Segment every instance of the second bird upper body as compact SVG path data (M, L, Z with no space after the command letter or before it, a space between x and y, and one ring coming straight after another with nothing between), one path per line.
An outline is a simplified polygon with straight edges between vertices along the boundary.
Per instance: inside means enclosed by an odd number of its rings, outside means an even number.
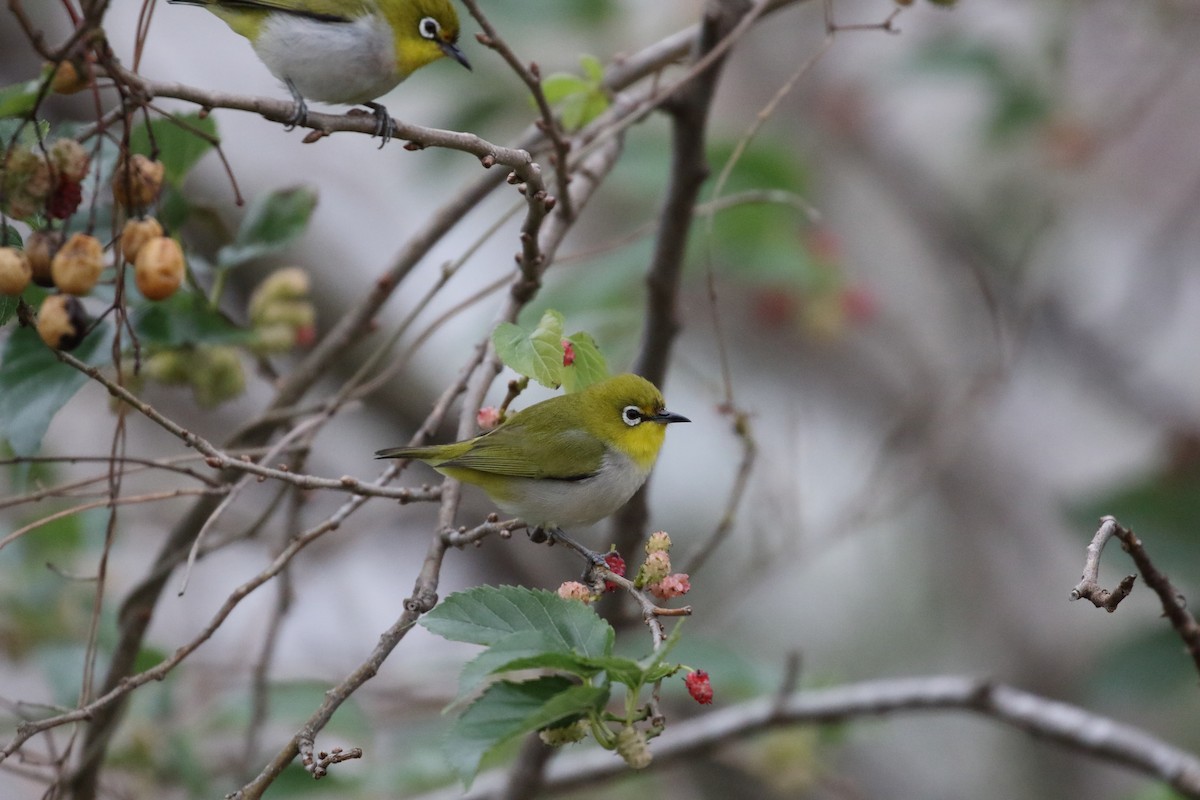
M447 56L470 67L457 45L459 20L450 0L170 0L174 2L205 6L251 43L256 54L276 77L306 99L337 104L369 104L421 67Z
M480 436L452 444L382 450L376 456L421 459L447 476L482 487L502 510L518 516L534 526L548 528L587 525L604 518L625 504L647 479L663 443L666 424L689 420L666 410L659 389L638 375L624 374L607 379L576 393L556 396L519 411L495 429Z

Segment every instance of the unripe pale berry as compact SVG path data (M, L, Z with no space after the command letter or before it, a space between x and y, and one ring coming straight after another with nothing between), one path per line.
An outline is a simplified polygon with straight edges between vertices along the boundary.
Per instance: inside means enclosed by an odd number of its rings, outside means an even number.
M165 350L150 355L142 365L142 374L148 378L162 383L175 385L189 383L192 377L191 360L182 352L178 350Z
M234 347L214 346L198 351L192 365L191 377L193 394L198 404L204 407L214 407L241 394L245 388L245 376L238 351Z
M103 247L97 238L84 233L74 233L54 256L51 262L51 272L54 284L60 291L80 296L88 294L94 287L98 280L104 265Z
M18 190L35 199L44 201L54 187L49 165L42 155L31 150L23 145L17 145L10 150L4 161L5 188L10 194Z
M581 719L568 724L541 729L538 736L547 746L558 747L580 741L585 738L589 730L587 720Z
M670 572L671 567L669 555L664 551L656 551L649 554L641 567L634 583L640 588L646 585L657 583L665 578Z
M125 223L120 238L120 248L124 260L129 263L135 263L137 255L143 245L151 239L163 236L164 232L161 224L152 217L142 219L130 219Z
M174 294L182 283L184 275L184 260L182 250L177 241L168 237L161 236L150 239L141 245L135 260L135 281L138 289L148 300L163 300Z
M11 247L0 247L0 295L16 296L21 294L28 285L32 277L32 271L28 258L24 252Z
M294 329L315 324L315 308L311 302L303 300L281 300L267 304L262 307L257 315L252 317L254 324L264 326L282 325Z
M31 233L25 240L25 253L29 260L32 273L32 279L37 285L48 288L54 286L51 268L53 258L62 245L63 237L61 232L49 230L39 230Z
M46 297L37 314L37 331L41 339L49 346L55 349L69 351L78 346L82 340L87 326L87 317L81 302L71 295L57 294Z
M671 541L668 533L660 530L653 533L648 537L645 546L645 550L647 554L659 551L669 551L671 545Z
M165 171L164 165L159 161L153 160L142 154L134 154L126 160L119 161L112 177L112 186L114 199L117 204L128 207L146 207L156 200L161 190Z
M563 599L580 601L586 604L590 603L595 599L590 589L585 585L577 581L568 581L561 584L557 591L558 595Z
M299 267L287 267L275 271L262 281L250 297L249 310L251 321L256 325L279 321L269 319L272 307L281 302L304 300L311 290L311 283L308 274Z
M652 757L645 735L640 731L631 725L626 725L618 734L616 744L616 751L632 769L644 769L650 765Z

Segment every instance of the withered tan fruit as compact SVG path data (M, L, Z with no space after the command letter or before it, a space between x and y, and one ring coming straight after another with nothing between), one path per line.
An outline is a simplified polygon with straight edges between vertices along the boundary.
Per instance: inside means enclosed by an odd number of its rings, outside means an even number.
M0 295L19 296L32 280L32 270L28 258L24 252L12 247L0 247Z
M116 203L123 206L141 208L149 205L156 200L161 190L165 171L164 165L159 161L153 160L142 154L134 154L130 158L119 161L113 174L112 181L113 196Z
M104 265L103 245L95 237L84 233L75 233L63 245L54 256L51 262L51 272L54 285L61 291L70 294L81 296L88 294L96 285Z
M151 239L163 236L164 232L162 225L152 217L142 219L130 219L124 225L120 238L120 245L122 256L127 263L134 263L142 246Z
M184 260L182 250L177 242L169 237L159 236L148 240L140 247L135 262L135 281L139 291L149 300L163 300L174 294L182 283L184 275Z
M25 253L29 260L32 272L32 279L37 285L48 288L54 286L51 268L53 258L62 245L63 237L61 231L47 230L39 230L31 233L25 239Z

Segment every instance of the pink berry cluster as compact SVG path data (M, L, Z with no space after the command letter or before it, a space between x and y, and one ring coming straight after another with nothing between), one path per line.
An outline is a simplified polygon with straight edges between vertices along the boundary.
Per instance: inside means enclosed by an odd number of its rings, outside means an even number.
M689 576L684 573L672 573L669 552L671 541L669 535L664 531L657 531L649 537L645 546L647 556L638 572L635 583L638 588L644 588L657 598L665 600L684 595L691 590Z

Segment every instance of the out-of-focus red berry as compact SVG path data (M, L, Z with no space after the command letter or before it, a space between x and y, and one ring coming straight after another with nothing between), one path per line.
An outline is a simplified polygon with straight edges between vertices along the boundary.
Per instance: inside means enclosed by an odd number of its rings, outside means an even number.
M684 679L689 693L696 702L705 705L712 703L714 694L708 673L703 670L697 670L688 674Z

